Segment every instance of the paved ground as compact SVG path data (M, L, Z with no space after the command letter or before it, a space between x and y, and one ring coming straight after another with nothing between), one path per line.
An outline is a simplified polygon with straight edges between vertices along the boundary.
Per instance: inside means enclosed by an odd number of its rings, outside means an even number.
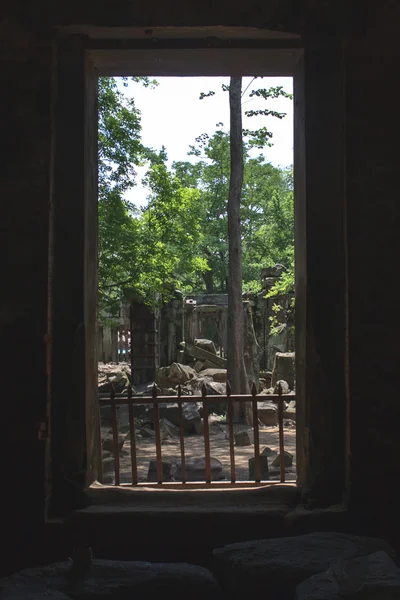
M228 429L227 425L214 422L210 426L210 446L211 456L221 461L225 478L229 480L230 476L229 442L227 433ZM149 461L155 459L156 455L154 440L141 439L137 446L138 473L140 481L147 481ZM237 481L245 481L249 479L248 463L249 459L254 456L254 444L242 447L235 447L235 461ZM285 449L293 455L293 464L286 474L286 481L296 481L296 461L295 454L296 432L295 426L284 427L284 435ZM204 440L202 435L186 435L185 440L185 457L187 462L192 458L204 456ZM278 453L279 447L278 427L260 426L260 452L267 446ZM120 463L121 483L128 483L132 481L131 472L129 435L120 456ZM162 443L162 457L173 462L180 459L180 446L179 439L171 439ZM272 473L270 467L270 480L279 480L279 472ZM105 477L104 483L113 483L113 476L110 474ZM235 431L242 430L245 426L235 425ZM252 428L248 428L251 440L253 440ZM275 457L270 457L269 464L273 461ZM109 427L103 431L109 431Z

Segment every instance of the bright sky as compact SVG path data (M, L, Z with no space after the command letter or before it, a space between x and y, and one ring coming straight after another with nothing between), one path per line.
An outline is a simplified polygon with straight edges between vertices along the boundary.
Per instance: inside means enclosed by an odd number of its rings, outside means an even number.
M155 89L145 88L138 83L130 82L127 88L122 88L126 94L134 97L137 108L141 111L142 131L142 139L144 144L158 150L163 144L167 149L169 167L175 161L197 161L196 157L186 156L190 145L195 143L195 138L204 133L213 134L217 128L216 124L222 122L225 130L229 131L229 100L228 93L221 90L221 83L229 84L229 77L156 77L159 84ZM290 166L293 162L293 100L282 98L266 102L262 99L248 97L249 92L253 89L282 86L285 91L293 93L293 78L265 77L254 81L243 98L243 111L267 108L288 114L282 119L260 116L250 118L243 115L243 128L255 129L265 126L273 133L273 146L262 151L253 149L253 155L265 154L267 160L275 166ZM147 190L140 184L147 168L137 168L137 185L126 195L130 201L139 206L146 205ZM200 92L216 91L214 96L199 100ZM242 89L244 90L253 78L247 77L243 79Z

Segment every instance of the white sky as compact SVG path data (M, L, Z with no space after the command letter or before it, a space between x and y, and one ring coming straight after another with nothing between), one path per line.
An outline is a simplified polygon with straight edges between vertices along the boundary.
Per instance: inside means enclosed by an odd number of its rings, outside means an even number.
M125 94L134 97L137 108L141 111L142 131L143 144L158 150L163 144L167 149L169 167L175 161L197 161L196 157L187 156L190 144L195 144L195 138L204 133L211 135L215 132L217 123L222 122L227 132L229 128L229 102L228 93L221 90L221 83L229 84L229 77L156 77L159 84L155 89L145 88L139 84L130 81L127 88L121 88ZM253 150L254 155L264 154L267 160L275 166L290 166L293 162L293 100L282 98L266 101L256 98L249 99L248 94L253 89L282 86L285 91L292 93L293 89L292 78L265 77L254 81L243 98L243 111L250 109L254 110L267 108L288 114L283 119L259 116L250 118L243 115L243 128L255 129L266 125L273 134L273 146L264 150ZM125 195L130 201L139 206L146 205L147 190L140 184L147 168L137 168L136 186ZM214 90L216 95L199 101L200 92L208 92ZM253 78L247 77L243 79L242 89L244 90Z

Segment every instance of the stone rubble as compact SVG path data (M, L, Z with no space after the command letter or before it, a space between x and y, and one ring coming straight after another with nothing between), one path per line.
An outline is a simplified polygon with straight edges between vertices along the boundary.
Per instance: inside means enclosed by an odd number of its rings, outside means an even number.
M196 339L193 344L184 344L182 356L186 364L175 362L168 366L159 368L155 382L144 384L132 390L135 398L134 413L137 448L142 444L146 447L155 441L155 411L152 404L140 403L140 396L150 396L156 383L159 394L171 397L171 402L158 403L158 412L162 444L179 444L180 410L176 398L179 388L182 398L182 423L185 436L195 435L202 436L204 431L203 412L203 403L184 402L184 397L193 395L200 396L204 393L216 399L208 401L209 425L211 426L210 417L226 418L227 408L226 401L218 402L217 397L226 394L226 383L227 377L226 360L218 356L213 341L205 339ZM292 377L292 368L294 364L294 354L287 353L276 361L279 372L264 372L260 389L258 405L259 423L261 427L276 427L278 420L278 404L268 400L269 395L276 392L279 383L287 401L283 402L285 426L290 429L295 428L296 410L296 400L290 401L290 394L294 392L280 374L285 373L288 378ZM126 396L131 379L131 369L129 363L99 363L99 392L101 397L107 397L113 385L115 392ZM114 462L111 424L112 420L112 409L110 405L102 405L100 410L102 423L102 439L103 473L108 481L112 474ZM120 457L127 454L124 448L125 440L130 440L129 414L128 405L117 405ZM241 430L234 433L236 447L253 446L252 431ZM264 479L268 479L269 474L276 472L277 459L270 458L270 463L263 458L261 467ZM250 457L245 459L249 469L249 478L254 479L254 460ZM172 460L172 466L168 476L174 480L179 470L176 461ZM285 458L285 465L290 468L291 460ZM149 480L153 480L152 468L149 468ZM267 384L275 386L266 388ZM199 473L201 469L194 469Z

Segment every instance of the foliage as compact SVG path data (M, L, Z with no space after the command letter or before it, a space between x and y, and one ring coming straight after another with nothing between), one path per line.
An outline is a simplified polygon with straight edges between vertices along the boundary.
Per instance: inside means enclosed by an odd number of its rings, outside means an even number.
M99 117L99 130L98 135L99 155L99 313L103 321L108 315L111 319L118 314L121 302L126 294L124 286L137 276L138 228L137 223L133 218L134 208L124 199L124 193L135 185L136 166L143 164L149 152L141 142L140 113L136 107L133 99L127 97L119 87L115 79L102 77L99 81L98 97ZM132 78L146 86L156 85L147 78ZM122 84L127 85L126 77Z
M197 249L202 240L201 219L203 208L199 201L200 195L199 190L183 187L179 179L170 173L164 164L152 165L147 175L147 182L151 191L148 205L143 211L139 222L140 230L140 255L138 261L140 276L136 288L144 301L148 303L153 293L167 301L176 287L182 287L185 276L202 271L207 269L206 261L197 255Z
M143 146L141 139L140 113L136 107L133 99L125 96L113 78L100 78L99 83L99 306L102 323L113 322L119 311L122 302L127 299L139 298L153 307L161 298L167 299L175 286L180 284L180 275L189 272L201 273L207 267L205 261L195 253L201 240L199 190L185 188L178 179L167 172L165 165L167 158L165 147L158 152ZM147 179L150 191L149 204L145 210L139 211L125 199L125 192L135 185L136 167L143 164L150 163ZM156 82L143 78L132 78L146 86L155 86Z
M278 263L289 264L294 241L293 188L292 171L277 169L267 162L263 156L250 159L250 145L244 143L244 181L242 193L241 219L243 251L243 287L245 291L260 291L260 268ZM197 163L182 162L172 163L175 172L185 184L199 189L201 202L204 208L201 226L204 235L198 250L200 256L206 258L209 270L202 273L203 284L208 292L226 292L228 271L227 210L227 202L230 172L229 134L219 128L211 137L204 134L196 139L196 144L190 147L189 154L199 159Z
M171 171L166 167L167 155L165 147L157 152L142 144L140 113L132 98L128 98L114 78L99 78L99 307L103 322L115 319L122 301L137 297L153 307L161 299L167 299L175 287L180 287L185 292L226 292L228 271L227 206L230 172L229 133L225 131L222 123L217 123L215 134L198 136L188 153L192 161L174 162ZM281 294L293 284L293 182L291 169L281 170L268 163L263 156L254 156L254 148L261 148L271 143L271 134L263 127L258 130L244 130L244 177L241 213L243 256L243 290L255 292L260 290L260 268L278 263L284 264L288 269L271 293ZM140 211L126 200L126 192L136 185L136 167L149 164L146 180L149 188L148 206ZM249 95L266 99L289 95L280 88L254 89ZM284 113L262 109L258 111L246 111L247 116L264 115L283 119ZM145 86L156 86L157 82L142 77L132 79Z
M278 280L269 290L265 297L268 298L278 298L283 295L292 295L292 297L285 318L286 322L282 324L281 306L275 303L273 306L274 314L270 317L269 317L271 325L270 333L273 335L277 335L281 330L283 325L292 329L294 326L295 301L294 290L294 278L295 274L294 259L294 248L292 245L288 250L288 263L289 267L283 272Z

